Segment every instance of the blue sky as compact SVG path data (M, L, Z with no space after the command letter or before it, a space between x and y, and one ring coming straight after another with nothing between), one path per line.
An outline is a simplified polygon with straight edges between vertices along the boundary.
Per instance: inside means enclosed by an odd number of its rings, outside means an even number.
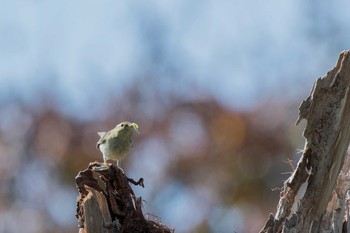
M18 1L0 1L0 102L19 99L29 103L38 101L45 94L50 94L61 110L78 117L80 112L89 110L92 118L98 115L110 98L117 98L130 85L134 85L140 77L153 74L155 87L163 92L170 92L194 99L193 87L212 95L225 104L233 108L248 109L255 106L263 97L284 94L288 99L308 92L314 79L322 75L334 65L339 52L348 48L350 34L347 28L350 21L346 10L349 3L344 2L338 5L321 3L314 4L301 1L276 2L272 1L150 1Z

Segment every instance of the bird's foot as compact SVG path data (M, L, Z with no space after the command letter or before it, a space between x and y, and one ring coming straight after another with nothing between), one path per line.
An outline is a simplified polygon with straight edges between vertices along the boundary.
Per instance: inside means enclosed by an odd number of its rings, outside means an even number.
M104 171L109 169L110 164L105 161L103 162L105 163L103 163L99 166L94 167L94 170L97 171Z

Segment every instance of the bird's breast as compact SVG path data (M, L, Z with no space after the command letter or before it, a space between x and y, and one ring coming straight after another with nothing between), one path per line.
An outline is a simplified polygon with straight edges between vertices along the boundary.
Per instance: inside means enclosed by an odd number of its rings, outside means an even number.
M130 140L124 140L117 137L115 138L111 138L111 139L107 141L109 150L108 153L109 151L110 156L116 159L119 159L124 157L126 153L130 150L131 146L131 144Z

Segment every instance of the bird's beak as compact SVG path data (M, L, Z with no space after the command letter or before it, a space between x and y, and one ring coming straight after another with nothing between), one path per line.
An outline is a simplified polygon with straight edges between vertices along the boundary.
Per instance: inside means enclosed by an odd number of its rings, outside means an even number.
M139 134L138 128L139 128L137 124L135 123L131 123L130 126L132 126L137 134L138 132Z

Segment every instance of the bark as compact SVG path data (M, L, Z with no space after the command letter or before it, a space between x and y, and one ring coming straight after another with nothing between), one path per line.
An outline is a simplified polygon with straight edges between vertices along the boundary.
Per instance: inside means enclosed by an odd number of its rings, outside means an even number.
M261 232L342 232L347 227L346 216L346 201L349 184L348 164L340 174L346 156L350 138L350 100L349 96L350 78L350 51L341 52L336 66L323 77L316 80L309 97L303 101L299 109L299 115L298 124L303 118L308 122L304 131L305 145L303 153L294 172L285 183L281 192L276 214L270 216Z
M128 179L121 169L112 165L105 167L98 162L91 163L86 170L79 172L76 178L76 183L79 193L77 201L77 211L76 215L79 225L79 233L136 233L140 232L149 233L169 233L174 231L158 222L145 219L142 211L142 197L137 198L129 184L130 183L144 187L142 178L137 182L129 178Z

